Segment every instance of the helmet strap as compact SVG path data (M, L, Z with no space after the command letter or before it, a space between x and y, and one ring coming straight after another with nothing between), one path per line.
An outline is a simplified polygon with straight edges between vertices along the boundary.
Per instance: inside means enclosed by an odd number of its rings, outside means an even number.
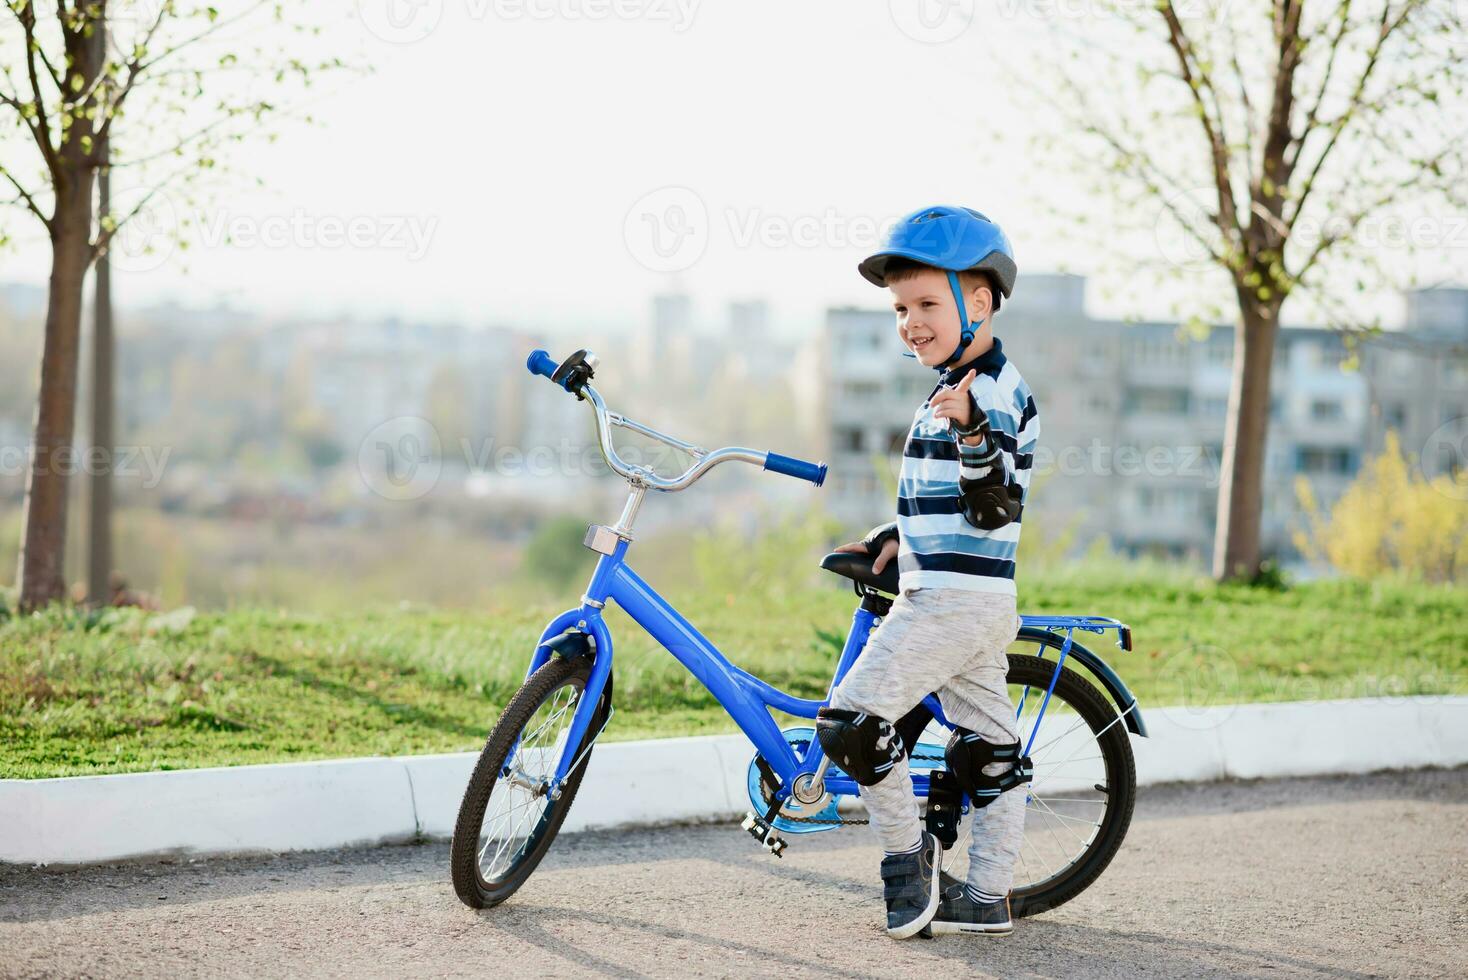
M951 365L958 361L966 348L973 340L983 321L969 322L962 294L962 287L957 273L950 270L947 275L956 306L961 329L961 335L958 345L950 356L934 368L941 374Z

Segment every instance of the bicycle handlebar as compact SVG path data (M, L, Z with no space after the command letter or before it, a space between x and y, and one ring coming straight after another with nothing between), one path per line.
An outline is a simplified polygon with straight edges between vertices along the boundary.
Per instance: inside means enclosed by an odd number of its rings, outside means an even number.
M551 378L557 366L557 362L544 349L536 349L529 355L526 365L528 370L533 374L542 375L547 378Z
M827 470L825 463L814 463L768 451L762 468L771 471L781 473L807 481L818 487L822 486Z
M587 382L583 382L576 394L591 404L596 417L598 440L602 454L609 467L623 477L651 488L666 491L680 490L689 486L715 465L732 460L757 464L764 469L805 480L818 487L822 486L827 472L827 464L810 462L776 453L727 446L712 452L682 441L608 410L598 392ZM660 477L649 468L627 464L618 455L612 441L610 429L613 425L631 429L695 457L696 463L676 478ZM532 373L551 380L559 364L544 349L536 349L527 358L526 367ZM570 392L566 385L575 375L568 375L565 381L556 383Z

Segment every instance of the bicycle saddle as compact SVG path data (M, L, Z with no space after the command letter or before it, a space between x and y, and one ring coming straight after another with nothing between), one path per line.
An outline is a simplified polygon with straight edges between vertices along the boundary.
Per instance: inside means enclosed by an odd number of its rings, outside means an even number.
M820 563L820 567L852 580L862 586L893 595L897 595L899 591L899 576L896 559L892 560L886 565L881 574L874 574L872 570L874 558L857 553L843 552L833 552L826 555Z

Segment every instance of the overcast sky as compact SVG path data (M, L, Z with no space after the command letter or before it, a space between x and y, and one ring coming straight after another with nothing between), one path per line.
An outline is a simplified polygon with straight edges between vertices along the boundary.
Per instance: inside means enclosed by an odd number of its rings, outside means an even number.
M277 143L241 146L233 155L237 172L264 180L263 190L238 181L202 214L187 255L136 248L151 226L179 220L187 208L166 201L144 218L116 277L124 304L167 298L284 312L350 312L510 323L572 332L583 317L618 326L643 319L653 292L686 288L711 324L729 299L765 297L790 329L814 323L829 304L884 301L853 269L885 221L923 204L949 201L978 207L1002 223L1016 246L1021 273L1052 270L1094 271L1092 243L1041 220L1040 199L1083 210L1087 197L1065 179L1038 168L1025 149L1033 127L1052 123L1015 95L1039 47L1056 43L1050 27L1020 1L974 9L971 0L870 2L746 0L366 0L346 4L325 42L373 72L333 78L312 108L317 126L288 126ZM22 233L20 247L0 257L0 280L45 281L45 243ZM1123 291L1091 302L1100 313L1165 314L1161 298Z

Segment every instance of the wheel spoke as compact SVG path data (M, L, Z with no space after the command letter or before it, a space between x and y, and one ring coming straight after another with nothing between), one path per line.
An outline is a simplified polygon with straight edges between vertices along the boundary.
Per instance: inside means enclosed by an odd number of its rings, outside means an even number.
M1052 660L1024 668L1023 681L1013 682L1011 693L1021 738L1034 740L1030 753L1035 774L1028 788L1025 827L1016 864L1015 889L1031 895L1053 895L1046 885L1063 881L1080 864L1090 860L1112 818L1113 805L1126 802L1128 790L1120 786L1111 770L1115 763L1111 742L1106 737L1112 725L1125 720L1125 713L1101 716L1088 701L1075 701L1076 678L1063 677L1050 687L1057 666ZM1092 785L1112 785L1114 793L1090 796ZM1047 786L1064 795L1052 796L1045 792ZM1048 688L1051 692L1048 704L1042 698ZM1062 890L1060 902L1070 896ZM1117 838L1108 837L1111 847Z
M1046 812L1057 820L1064 822L1074 823L1095 829L1101 827L1101 821L1092 821L1056 811L1048 807L1045 807ZM1078 837L1076 839L1083 844L1087 842Z
M1044 753L1061 740L1063 739L1085 723L1085 718L1078 718L1066 731L1055 737L1050 739L1033 750L1032 757L1036 763L1044 761Z
M503 762L486 806L486 817L481 826L481 845L477 848L476 861L483 879L489 881L508 873L533 844L537 828L555 803L548 791L557 763L569 739L569 731L582 691L571 684L562 684L536 709L515 741L510 757Z
M1094 828L1100 826L1099 822L1092 823L1076 818L1068 818L1058 813L1039 797L1033 797L1034 801L1051 816L1059 820L1069 819L1086 824ZM1062 827L1078 842L1083 850L1089 841L1081 839L1073 830L1062 823Z
M1123 716L1117 715L1107 724L1099 730L1093 732L1093 740L1098 744L1105 733L1122 720ZM1083 745L1072 752L1072 756L1084 747Z
M1022 840L1021 855L1025 846L1029 846L1033 855L1040 864L1043 872L1045 872L1044 879L1053 876L1048 873L1049 869L1049 863L1043 858L1035 844L1030 838L1027 833Z
M1045 828L1062 859L1064 859L1066 852L1065 846L1057 837L1053 826L1047 821L1045 824ZM1040 801L1034 800L1038 803Z

